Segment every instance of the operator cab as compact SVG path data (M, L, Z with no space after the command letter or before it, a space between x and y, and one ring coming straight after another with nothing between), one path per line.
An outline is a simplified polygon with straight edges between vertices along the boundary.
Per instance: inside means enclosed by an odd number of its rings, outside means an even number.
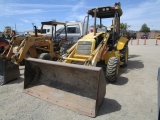
M55 51L59 52L60 50L60 48L64 41L65 42L67 39L67 34L66 27L66 23L61 22L57 22L53 20L54 21L41 22L42 25L41 30L43 30L43 25L51 25L52 27L52 34L51 38L54 43L54 51L57 52ZM57 25L64 25L64 29L62 30L57 33ZM64 38L60 37L60 35L63 31L64 30L65 32L65 34ZM55 31L54 34L53 36L53 31Z
M93 18L94 16L94 34L95 36L97 32L101 32L105 33L108 32L110 33L110 36L107 43L110 44L112 45L110 46L114 46L115 42L116 43L120 36L120 17L122 14L123 13L121 7L120 3L115 3L115 6L113 7L109 6L103 7L94 8L90 10L88 10L88 17L90 14ZM113 18L111 28L111 29L109 32L107 29L105 26L102 26L102 19L104 19L105 18ZM100 27L98 28L96 28L96 18L99 18L100 20Z
M58 35L56 32L58 30L56 30L58 25L64 25L65 34L65 38L67 38L66 27L66 23L61 22L57 22L53 20L54 21L41 22L42 25L41 30L43 30L43 26L46 25L51 25L52 27L52 41L54 38L54 40L58 39L60 34L62 34L60 33L64 31L59 31ZM53 36L53 31L55 31L54 34Z

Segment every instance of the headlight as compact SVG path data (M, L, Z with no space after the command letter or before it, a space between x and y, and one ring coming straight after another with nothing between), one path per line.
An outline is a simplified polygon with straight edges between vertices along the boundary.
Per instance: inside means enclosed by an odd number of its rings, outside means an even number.
M102 11L105 11L105 8L103 8Z
M106 8L107 11L109 11L109 8Z

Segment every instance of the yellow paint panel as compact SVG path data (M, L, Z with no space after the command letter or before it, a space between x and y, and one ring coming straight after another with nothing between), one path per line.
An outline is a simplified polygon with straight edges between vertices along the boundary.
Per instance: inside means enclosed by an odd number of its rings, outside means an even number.
M160 39L160 35L159 35L155 38Z
M117 50L122 50L127 42L128 40L128 39L124 37L120 37L120 38L117 45Z
M35 48L30 47L30 49L28 50L30 54L31 57L34 58L38 57L38 55Z
M92 56L89 55L80 55L82 54L78 55L80 54L75 54L74 57L79 58L85 58L87 59Z
M104 34L101 32L98 33L97 32L95 36L94 33L90 33L81 38L82 39L93 39L97 37L101 34Z
M105 58L105 63L107 64L109 59L112 57L118 57L120 60L120 55L119 51L115 51L114 50L106 52L103 58L104 60Z

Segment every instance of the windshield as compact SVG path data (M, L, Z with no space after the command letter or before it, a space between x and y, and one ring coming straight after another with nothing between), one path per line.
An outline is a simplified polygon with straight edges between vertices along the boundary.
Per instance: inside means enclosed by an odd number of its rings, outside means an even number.
M65 32L64 27L62 27L55 32L60 33L62 32L62 33ZM62 31L63 31L63 32Z
M41 29L37 29L37 32L40 33L46 33L46 29L43 29L41 32Z
M80 33L80 30L79 25L69 26L68 24L67 28L66 32L67 30L67 34L70 33ZM60 33L62 32L62 34L65 34L65 30L64 27L62 27L55 32Z

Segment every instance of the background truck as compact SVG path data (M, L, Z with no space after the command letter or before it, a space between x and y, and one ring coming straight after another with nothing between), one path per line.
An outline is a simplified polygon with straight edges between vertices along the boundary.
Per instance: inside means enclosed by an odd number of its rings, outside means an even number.
M84 19L84 22L75 21L71 22L68 22L66 23L67 27L67 41L61 46L60 51L61 55L65 54L67 49L68 49L74 45L77 41L77 40L83 36L87 33L88 33L88 27L89 29L88 25L89 26L85 21ZM64 29L63 31L61 35L62 39L63 38L65 34L64 35ZM65 28L61 27L63 28L60 28L57 32L57 33L63 29Z
M76 39L84 35L85 33L85 32L87 25L85 22L75 21L69 21L71 22L66 22L67 30L67 35L69 39ZM42 34L44 36L51 36L52 34L52 26L48 25L44 25L43 27ZM60 36L64 37L65 35L64 27L63 25L59 25L55 28L57 29L57 33L62 31L61 35ZM39 27L37 28L39 33L41 33L41 27ZM53 32L55 32L54 29Z
M63 43L63 44L60 49L60 52L62 56L65 52L66 54L66 50L75 44L79 38L83 36L86 32L86 29L88 33L88 26L85 22L85 19L84 22L76 21L74 21L66 22L67 36L67 41ZM42 34L44 36L51 36L52 34L52 26L48 25L44 25L43 27ZM63 40L65 37L65 31L64 26L60 25L55 29L57 29L56 34L60 34L59 37L61 37ZM38 32L41 33L41 29L42 28L38 27ZM54 29L53 32L55 32Z

